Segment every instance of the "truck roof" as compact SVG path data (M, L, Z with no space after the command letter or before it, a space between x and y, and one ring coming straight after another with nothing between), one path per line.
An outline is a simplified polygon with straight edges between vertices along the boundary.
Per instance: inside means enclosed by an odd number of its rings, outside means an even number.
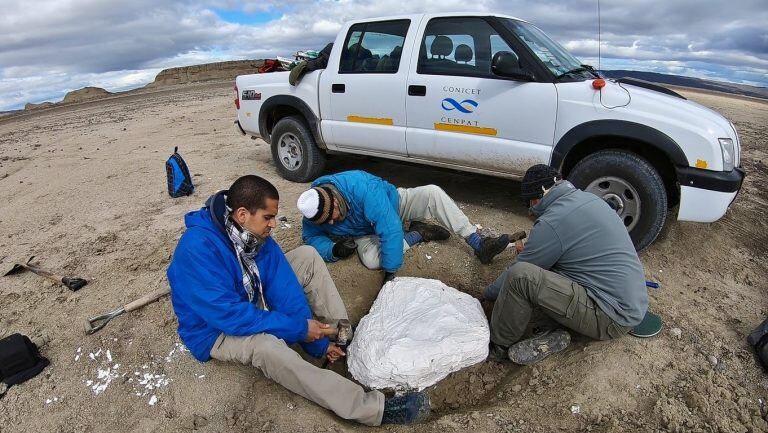
M512 19L528 23L527 21L513 16L495 13L479 12L443 12L441 13L415 14L397 15L376 17L372 17L363 19L351 20L345 23L347 24L366 23L364 22L391 20L402 19L409 19L413 21L418 21L423 18L430 19L440 17L454 17L477 16L494 16L496 17Z

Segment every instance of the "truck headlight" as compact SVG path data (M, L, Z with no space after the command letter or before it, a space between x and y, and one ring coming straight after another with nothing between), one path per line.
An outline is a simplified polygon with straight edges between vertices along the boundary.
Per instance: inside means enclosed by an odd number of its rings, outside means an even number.
M728 138L720 138L719 141L721 148L723 160L723 171L731 171L734 169L735 157L735 149L734 144L732 139Z

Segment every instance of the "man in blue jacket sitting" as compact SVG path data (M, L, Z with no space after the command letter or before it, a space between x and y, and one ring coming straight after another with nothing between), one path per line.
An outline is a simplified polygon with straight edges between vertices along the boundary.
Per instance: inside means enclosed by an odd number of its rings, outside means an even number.
M179 322L178 330L180 337L196 359L204 363L211 358L251 365L259 369L268 377L294 392L334 412L341 417L370 425L417 422L425 418L429 411L429 401L424 393L414 393L386 400L379 391L365 392L362 387L329 370L319 368L301 358L289 345L297 343L311 356L337 361L346 354L328 339L337 330L330 324L349 316L324 263L313 248L304 246L285 254L270 236L278 210L279 195L274 186L263 178L250 175L237 179L227 191L220 191L209 198L202 209L188 213L185 217L186 230L180 239L168 272L173 307Z
M299 197L297 205L303 216L303 239L306 244L315 247L325 260L331 262L350 256L356 251L364 265L370 269L383 269L385 273L385 282L392 278L397 270L402 266L404 251L420 242L449 239L451 233L443 227L422 222L427 219L434 219L465 239L481 262L486 264L506 248L510 241L507 234L494 238L482 238L475 227L453 201L440 187L433 185L411 188L398 188L378 177L363 171L348 171L332 175L320 177L312 183L312 188L306 191ZM403 231L403 224L410 221L409 230Z

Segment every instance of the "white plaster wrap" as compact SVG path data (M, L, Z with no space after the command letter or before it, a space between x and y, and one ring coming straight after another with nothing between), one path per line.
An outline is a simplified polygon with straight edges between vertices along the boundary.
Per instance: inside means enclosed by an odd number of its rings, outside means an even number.
M348 369L355 379L365 386L377 389L423 389L438 382L450 373L483 361L487 358L490 335L488 322L478 300L444 284L438 280L408 277L399 277L383 286L369 313L360 321L348 350Z

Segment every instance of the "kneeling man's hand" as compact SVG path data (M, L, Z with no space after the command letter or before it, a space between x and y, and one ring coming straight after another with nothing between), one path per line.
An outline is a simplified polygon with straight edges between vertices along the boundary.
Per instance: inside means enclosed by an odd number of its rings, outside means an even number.
M308 325L307 335L305 339L306 342L312 342L324 337L329 336L336 335L337 331L335 327L331 327L330 325L323 323L313 319L307 319Z
M334 344L330 344L327 350L326 355L329 362L333 363L345 356L345 352L341 348Z
M353 239L349 238L342 241L335 243L332 249L333 256L340 259L348 257L352 255L357 249L357 245Z

